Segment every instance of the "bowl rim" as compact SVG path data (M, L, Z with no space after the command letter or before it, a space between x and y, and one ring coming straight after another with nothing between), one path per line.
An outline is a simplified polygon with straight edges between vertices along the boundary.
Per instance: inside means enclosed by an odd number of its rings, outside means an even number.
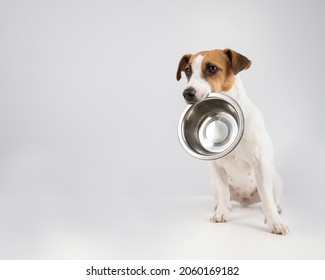
M240 142L242 138L244 132L245 122L244 115L242 110L238 103L230 96L223 93L219 93L211 92L204 100L197 102L193 104L188 104L183 111L179 119L178 128L178 138L182 146L185 150L188 153L192 156L198 159L205 160L215 160L221 158L225 156L235 149ZM183 122L184 118L190 109L200 103L210 99L217 99L226 101L234 107L240 121L238 127L238 132L234 141L228 148L223 151L219 153L215 153L208 155L204 155L197 152L191 149L186 143L184 139L184 135L182 127L183 127Z

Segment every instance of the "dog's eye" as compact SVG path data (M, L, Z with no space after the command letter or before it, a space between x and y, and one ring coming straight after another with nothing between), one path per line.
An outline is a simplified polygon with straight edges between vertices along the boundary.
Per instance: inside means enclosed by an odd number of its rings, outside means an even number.
M187 75L191 75L192 73L192 71L191 66L187 66L184 70L186 74Z
M217 73L220 69L216 66L214 65L208 64L207 67L207 74L209 75L213 75Z

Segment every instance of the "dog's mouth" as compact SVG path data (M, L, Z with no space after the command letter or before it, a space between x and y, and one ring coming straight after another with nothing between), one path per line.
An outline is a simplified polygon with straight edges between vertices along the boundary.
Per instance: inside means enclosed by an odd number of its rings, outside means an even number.
M186 103L191 105L202 101L206 99L207 98L209 94L206 94L202 95L199 97L196 95L190 98L184 98Z
M186 100L185 98L185 102L190 105L194 104L198 102L197 100Z

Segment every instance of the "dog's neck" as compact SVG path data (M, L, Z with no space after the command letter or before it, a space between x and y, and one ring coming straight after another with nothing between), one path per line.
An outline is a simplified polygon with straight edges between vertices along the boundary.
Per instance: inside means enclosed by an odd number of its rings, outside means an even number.
M225 94L226 94L233 98L239 102L242 97L246 97L246 93L242 82L239 76L240 75L236 75L235 77L235 81L232 87L229 91L225 92Z
M225 92L223 92L227 95L228 95L234 99L241 107L244 112L246 108L246 107L250 102L246 94L246 92L242 82L238 74L235 77L235 81L232 87L229 91Z

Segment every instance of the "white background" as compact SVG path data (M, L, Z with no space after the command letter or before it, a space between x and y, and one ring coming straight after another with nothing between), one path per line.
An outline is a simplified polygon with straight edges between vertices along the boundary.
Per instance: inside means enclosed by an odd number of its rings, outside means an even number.
M48 235L44 233L44 244L37 239L49 222L65 238L67 234L64 223L60 224L68 208L74 213L70 220L83 222L82 214L97 204L95 197L101 196L100 211L105 219L105 213L115 208L106 208L105 199L112 201L120 197L136 195L140 199L132 206L136 207L148 196L202 196L211 195L207 163L193 158L182 149L177 138L177 122L185 104L182 98L185 81L176 82L177 63L183 54L218 48L231 48L247 56L253 63L250 69L240 73L248 95L263 113L268 130L274 142L276 166L284 181L286 196L325 196L323 175L325 163L325 136L324 89L325 42L323 34L325 5L323 1L191 1L187 0L179 1L5 1L1 0L0 5L0 189L2 220L3 258L77 257L72 254L53 254L40 250L38 254L28 251L29 247L48 244ZM29 238L20 228L36 224L40 231L33 226ZM134 219L133 210L122 202L120 207L124 207L130 215L126 220ZM35 213L44 213L43 219L35 220ZM306 219L312 215L305 206ZM55 216L60 210L58 205L62 205L61 216ZM16 244L17 248L11 251L10 244ZM153 212L146 203L146 212ZM116 257L113 253L102 257ZM57 204L56 197L65 205ZM20 244L26 248L20 252Z

